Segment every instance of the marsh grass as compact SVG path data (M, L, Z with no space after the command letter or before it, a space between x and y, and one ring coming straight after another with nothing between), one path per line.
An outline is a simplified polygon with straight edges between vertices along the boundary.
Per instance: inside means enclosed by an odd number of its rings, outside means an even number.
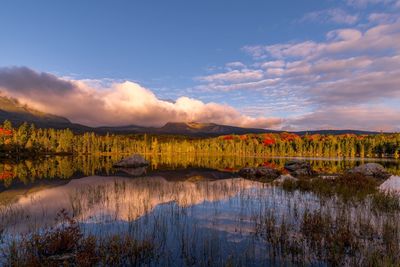
M318 265L339 266L400 266L399 246L400 242L399 233L399 223L391 217L382 216L378 222L375 217L355 215L348 208L338 213L328 209L316 210L305 210L299 220L295 222L285 217L279 219L272 213L266 213L257 226L257 235L264 239L269 249L270 256L276 264L284 262L300 266Z
M361 203L365 201L371 203L371 211L396 212L400 211L400 199L398 194L391 192L380 191L378 188L379 182L373 178L363 176L359 174L343 174L332 178L315 178L303 177L297 180L285 180L282 184L282 188L288 192L292 192L297 190L301 192L311 192L323 199L328 199L334 197L338 197L345 202Z
M357 174L342 174L336 177L328 178L313 178L303 177L297 180L286 180L281 184L284 190L292 193L297 192L313 194L319 198L319 208L313 210L305 209L297 222L288 227L293 230L291 234L282 235L282 227L288 228L287 224L275 223L271 216L266 216L260 223L258 228L260 233L268 243L272 244L274 248L281 248L279 256L289 254L292 259L296 259L300 265L322 262L334 266L400 266L400 245L399 230L400 200L399 195L389 192L383 192L378 189L379 182L374 179ZM277 244L270 236L288 237ZM276 226L271 228L271 223Z
M357 201L365 199L368 196L377 192L378 182L372 178L367 177L357 174L342 174L333 178L316 178L302 177L297 180L285 180L282 185L283 189L290 191L298 190L304 192L312 192L316 194L320 197L331 198L329 197L337 196L346 201Z
M302 178L297 181L284 182L282 187L241 179L210 181L170 182L157 178L115 179L103 184L88 184L72 189L70 198L64 202L70 205L70 213L77 217L70 218L65 210L59 213L57 223L52 228L13 239L4 246L3 258L8 266L136 266L348 266L400 266L400 206L398 197L394 194L380 193L376 188L377 182L364 177L344 175L334 179ZM25 217L14 210L8 216L20 218ZM83 222L78 224L75 219Z
M128 235L122 236L118 235L100 238L93 235L84 236L78 223L69 217L65 210L61 210L57 216L58 227L51 228L43 232L23 236L19 239L15 239L3 247L3 263L7 266L109 266L137 266L153 256L153 246L152 242L146 241L138 241Z
M382 192L378 191L380 192L376 192L371 196L372 208L375 212L378 211L390 212L392 213L398 211L400 211L400 200L399 195L392 192Z

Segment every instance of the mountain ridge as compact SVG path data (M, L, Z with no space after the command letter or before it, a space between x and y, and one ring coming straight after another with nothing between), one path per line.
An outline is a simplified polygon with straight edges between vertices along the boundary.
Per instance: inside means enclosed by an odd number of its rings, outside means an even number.
M9 97L0 94L0 121L8 120L18 126L24 122L33 123L38 127L43 128L47 128L64 129L68 128L75 132L80 133L91 131L101 134L111 133L116 134L141 134L145 133L152 134L181 135L205 137L210 136L215 136L233 134L249 134L278 133L287 132L287 131L253 128L247 128L235 126L218 124L210 122L206 123L202 122L168 122L164 125L160 127L149 127L136 125L114 126L91 127L79 124L73 123L68 119L64 117L39 111L21 103L16 99ZM379 132L344 129L345 130L320 130L298 131L288 131L299 135L312 134L376 134Z

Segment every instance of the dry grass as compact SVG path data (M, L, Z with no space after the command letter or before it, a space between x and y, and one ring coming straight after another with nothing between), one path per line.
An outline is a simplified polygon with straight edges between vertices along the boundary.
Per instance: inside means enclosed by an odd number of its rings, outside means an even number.
M28 235L10 242L2 253L6 266L120 266L157 265L168 266L174 264L192 266L239 266L252 264L261 266L400 266L400 201L396 195L378 192L375 180L356 175L342 175L333 179L303 178L296 181L286 180L282 188L256 183L251 188L244 186L242 179L232 179L228 186L217 186L208 181L196 184L197 191L191 187L187 192L188 201L178 201L178 197L170 198L176 202L164 205L157 213L147 207L138 219L137 215L129 219L129 230L123 230L116 235L106 236L102 231L95 236L82 233L78 224L63 211L59 213L57 226L43 232ZM72 202L80 203L81 207L72 209L75 215L79 215L87 202L89 207L113 197L120 199L125 191L132 195L128 181L111 185L81 190L79 198L73 198ZM154 196L181 194L184 188L175 185L171 191L166 184L144 178L141 184L135 184L134 189L141 185L141 192L150 185L149 197ZM221 195L234 200L228 204L237 209L230 221L234 224L229 235L233 237L242 237L247 242L241 244L229 241L220 226L226 226L228 217L222 216L226 210L226 204L219 204ZM206 214L209 228L203 229L191 212L198 205L204 205L210 210ZM189 205L195 196L208 196L210 200L200 204L196 201ZM141 201L148 206L148 198L131 199L130 202ZM122 202L117 202L119 209Z
M282 185L283 189L290 191L299 190L303 192L312 192L321 197L328 197L338 196L345 200L352 200L356 201L361 200L370 195L377 192L377 187L378 183L374 179L357 174L342 174L333 179L311 178L304 177L297 180L285 180Z
M115 236L99 238L92 235L86 236L83 235L79 226L74 220L69 217L63 209L58 215L57 219L60 227L49 229L42 233L36 233L24 236L20 239L11 241L3 250L3 258L6 266L77 266L137 266L153 256L153 243L145 241L140 242L129 236Z

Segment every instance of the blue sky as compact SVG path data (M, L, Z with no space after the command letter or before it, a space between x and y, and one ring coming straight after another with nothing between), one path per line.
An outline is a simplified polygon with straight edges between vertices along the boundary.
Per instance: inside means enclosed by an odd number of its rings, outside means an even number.
M400 65L399 55L400 1L395 0L243 1L33 1L1 1L0 14L0 67L8 69L13 66L26 67L38 73L50 73L63 80L70 80L75 84L99 91L102 95L94 93L82 97L102 98L104 91L119 91L113 87L127 81L154 94L157 100L174 101L182 96L206 104L212 102L225 106L213 110L219 116L190 114L186 116L175 115L187 111L182 107L174 110L174 119L215 120L219 122L247 126L289 129L322 128L347 128L399 130L400 119L396 119L400 90L393 70ZM76 121L90 124L93 119L85 113L76 114L57 108L47 107L51 104L18 93L16 89L10 90L4 81L2 90L37 107L65 115ZM122 119L120 123L142 123L159 115L155 112L152 116L131 121ZM368 120L364 118L370 109L379 113ZM234 109L233 113L223 114L223 108ZM131 93L130 97L140 99L143 95ZM161 103L164 109L171 109L166 103ZM109 123L98 119L94 124ZM363 87L359 81L370 81ZM209 106L198 107L200 109L209 110ZM162 124L166 119L153 123ZM349 120L349 115L358 118ZM102 107L113 105L102 103ZM386 26L388 30L378 30Z

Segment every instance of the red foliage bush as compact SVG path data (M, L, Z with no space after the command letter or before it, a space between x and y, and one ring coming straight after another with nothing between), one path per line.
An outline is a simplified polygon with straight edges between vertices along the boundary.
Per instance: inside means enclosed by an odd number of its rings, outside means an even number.
M283 132L285 133L281 133L281 136L280 134L282 140L285 141L290 141L288 142L295 141L296 139L300 139L300 138L297 134L289 133Z
M240 137L240 141L241 139L243 141L248 139L247 135L241 135Z
M14 176L12 172L8 171L4 171L0 173L0 180L4 180L9 178L13 178L13 176Z
M267 138L263 140L264 147L265 146L272 145L276 143L276 141L275 140L270 138Z
M232 140L235 138L231 135L226 135L228 136L223 136L223 140Z
M272 162L265 162L261 164L263 165L262 166L268 167L271 168L277 169L278 166L274 163Z
M319 134L314 134L312 135L308 135L304 136L305 141L306 140L313 141L317 141L321 139L321 135Z
M1 128L0 129L0 136L10 136L12 135L12 131L10 130L5 129Z
M267 146L275 144L276 142L275 136L272 134L266 134L264 135L263 144L265 146Z

